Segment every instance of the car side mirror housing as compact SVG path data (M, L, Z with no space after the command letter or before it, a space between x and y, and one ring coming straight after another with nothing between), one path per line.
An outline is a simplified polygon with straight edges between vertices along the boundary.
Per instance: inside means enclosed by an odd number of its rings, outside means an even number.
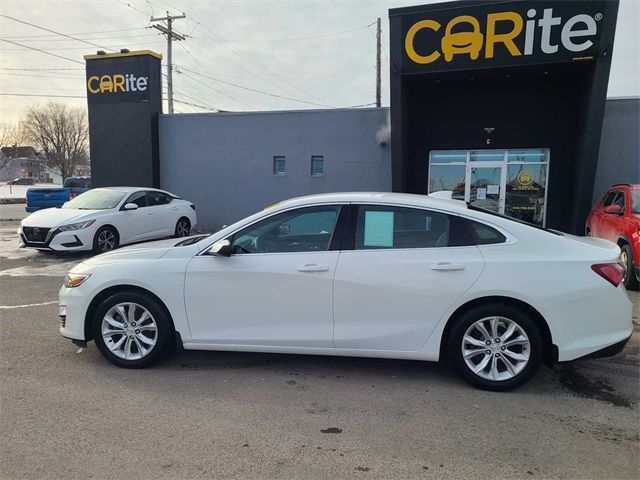
M613 204L615 205L610 205L604 208L605 213L609 214L618 215L622 215L623 213L623 208L619 205L617 205Z
M137 204L133 203L128 203L124 205L123 210L127 211L132 210L136 210L139 208Z
M233 253L232 249L231 244L228 240L219 240L212 245L208 251L208 254L213 255L226 257L230 257Z

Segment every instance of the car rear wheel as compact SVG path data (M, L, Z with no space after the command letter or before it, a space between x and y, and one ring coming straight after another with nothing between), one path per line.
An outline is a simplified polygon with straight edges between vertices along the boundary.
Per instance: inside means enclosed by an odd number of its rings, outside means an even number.
M633 254L630 246L628 245L621 246L620 263L626 269L625 274L623 281L625 287L629 290L637 290L639 286L638 279L635 272Z
M94 237L93 247L93 251L98 254L110 251L118 247L119 243L119 236L117 231L112 227L108 226L104 226L99 229L96 233Z
M144 368L160 360L168 351L171 344L172 330L170 317L163 306L156 300L150 296L136 292L123 292L112 295L102 302L96 310L93 320L93 328L96 344L102 355L111 363L120 367L129 368Z
M541 364L543 344L539 329L534 320L520 310L509 305L499 304L490 304L477 307L468 311L456 319L448 339L447 350L450 361L467 382L481 389L496 391L508 391L521 386L533 377Z
M189 235L191 226L189 221L190 220L185 217L181 217L178 221L175 228L175 237L185 237Z

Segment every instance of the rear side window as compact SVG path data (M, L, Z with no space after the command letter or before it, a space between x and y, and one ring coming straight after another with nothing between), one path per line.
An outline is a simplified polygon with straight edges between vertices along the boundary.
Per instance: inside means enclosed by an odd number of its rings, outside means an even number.
M470 220L464 220L464 221L468 231L476 245L480 245L497 244L506 242L506 237L497 230L484 224Z
M162 192L152 191L148 191L147 194L149 202L149 206L154 206L165 205L171 202L172 198L168 195Z
M358 207L355 240L355 249L359 250L374 249L394 249L443 247L473 245L472 240L457 217L438 212L428 210L389 206L368 206L362 205Z

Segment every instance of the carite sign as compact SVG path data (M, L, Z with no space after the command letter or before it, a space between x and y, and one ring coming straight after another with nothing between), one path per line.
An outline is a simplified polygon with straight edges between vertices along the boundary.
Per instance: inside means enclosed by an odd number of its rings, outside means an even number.
M144 101L150 99L150 87L148 62L141 57L130 57L99 60L87 60L85 87L89 104L102 103L123 103Z
M402 26L403 49L402 66L403 73L467 69L594 59L598 55L602 21L605 9L603 1L537 1L533 2L511 2L474 5L463 7L427 11L404 16Z

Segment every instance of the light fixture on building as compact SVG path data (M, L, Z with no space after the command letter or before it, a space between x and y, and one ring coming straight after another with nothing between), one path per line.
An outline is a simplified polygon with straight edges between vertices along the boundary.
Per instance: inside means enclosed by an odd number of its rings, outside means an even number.
M491 142L491 140L489 136L490 135L497 129L494 127L485 127L484 130L486 133L487 134L486 143L488 146Z

